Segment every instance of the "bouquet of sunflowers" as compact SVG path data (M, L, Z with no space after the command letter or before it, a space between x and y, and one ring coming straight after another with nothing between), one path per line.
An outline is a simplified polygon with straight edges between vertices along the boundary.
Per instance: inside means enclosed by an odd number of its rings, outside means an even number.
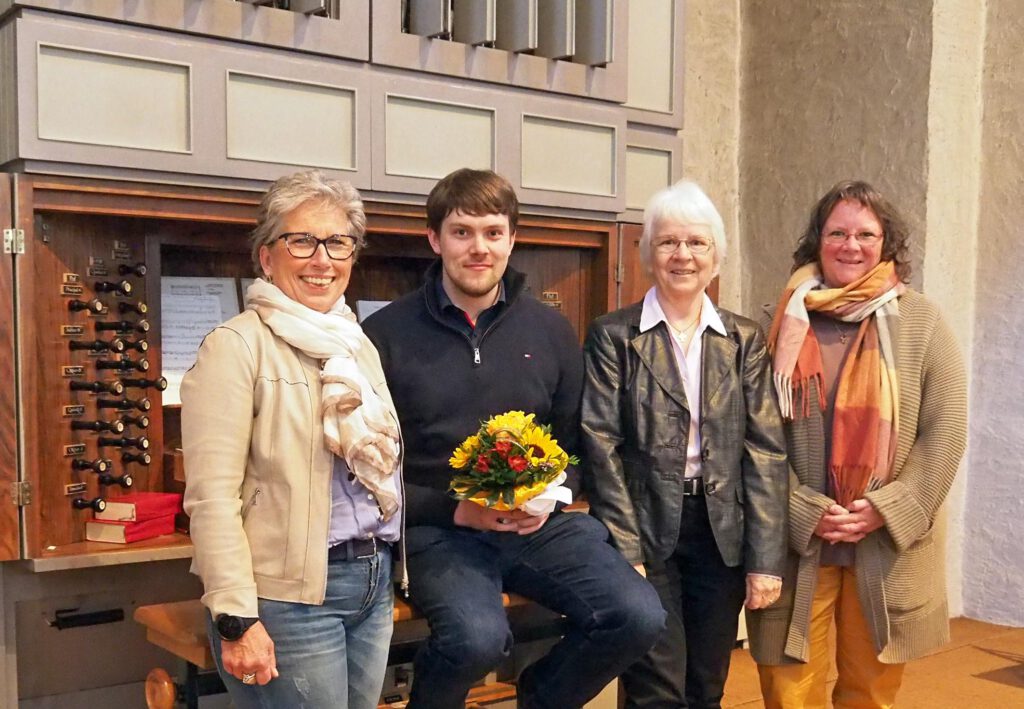
M565 467L579 462L577 457L568 455L550 435L550 427L534 423L535 414L526 414L521 411L508 411L483 422L478 432L470 436L454 451L449 463L455 471L448 489L457 500L467 499L479 505L501 511L523 509L531 514L540 515L550 512L557 501L571 502L571 492L560 484L565 480Z

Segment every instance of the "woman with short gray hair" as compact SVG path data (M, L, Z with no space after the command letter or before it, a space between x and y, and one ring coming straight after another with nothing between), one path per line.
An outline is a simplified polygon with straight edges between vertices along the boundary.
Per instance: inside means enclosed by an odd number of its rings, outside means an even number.
M191 518L195 571L204 583L203 602L209 612L211 644L220 673L237 707L377 707L384 676L392 628L391 545L399 540L402 523L401 451L398 421L376 350L363 333L344 296L358 251L364 243L365 217L359 194L348 184L312 171L279 178L262 198L252 239L253 259L259 276L246 292L246 311L208 333L182 386L182 431L186 478L185 508Z
M712 202L696 184L683 181L656 194L646 207L640 257L655 283L641 302L594 320L585 343L586 375L582 409L582 429L590 474L584 477L592 512L608 526L615 546L655 587L668 614L667 627L655 647L622 676L627 707L688 707L698 709L720 707L741 607L763 608L777 600L786 553L785 512L788 491L783 436L764 337L756 323L716 307L705 293L725 254L724 225Z

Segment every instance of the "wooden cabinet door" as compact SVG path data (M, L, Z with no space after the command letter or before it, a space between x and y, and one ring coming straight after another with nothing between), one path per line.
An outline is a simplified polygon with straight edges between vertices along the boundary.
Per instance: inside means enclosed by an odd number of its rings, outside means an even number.
M625 307L641 300L651 285L651 281L644 269L641 261L639 244L643 229L641 225L637 224L619 223L619 281L618 307Z
M0 562L20 558L21 542L19 520L19 509L12 497L14 485L18 480L17 428L14 367L14 294L13 271L14 259L18 257L8 253L0 254ZM13 237L13 233L6 230L13 230L12 183L9 175L0 173L0 225L7 236Z

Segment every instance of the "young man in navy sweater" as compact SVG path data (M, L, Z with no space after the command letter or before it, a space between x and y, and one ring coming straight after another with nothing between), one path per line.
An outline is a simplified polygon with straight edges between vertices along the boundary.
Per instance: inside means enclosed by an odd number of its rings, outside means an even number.
M654 591L610 544L605 526L585 514L556 512L534 517L521 510L500 512L448 496L451 452L487 418L513 409L535 414L569 454L578 453L578 411L583 375L579 343L567 319L525 293L525 276L508 267L518 219L518 200L509 182L491 171L461 169L440 180L427 199L428 241L439 259L431 265L423 286L367 319L363 329L378 348L401 424L405 446L406 544L411 600L428 618L432 634L416 656L410 709L462 709L468 689L509 654L513 641L500 597L503 590L519 593L566 617L569 629L551 651L522 672L517 686L520 707L579 708L653 645L664 624L664 612ZM580 472L570 465L566 485L578 492Z

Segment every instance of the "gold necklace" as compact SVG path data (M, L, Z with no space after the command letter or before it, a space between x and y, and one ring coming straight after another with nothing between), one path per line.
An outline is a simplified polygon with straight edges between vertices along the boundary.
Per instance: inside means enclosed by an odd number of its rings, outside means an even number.
M679 329L672 325L666 317L666 321L672 333L677 339L681 340L686 339L686 333L696 326L701 316L701 312L698 312L697 316L683 329Z
M848 342L849 337L848 333L842 330L839 326L836 320L830 318L830 321L838 336L840 344L845 346Z

